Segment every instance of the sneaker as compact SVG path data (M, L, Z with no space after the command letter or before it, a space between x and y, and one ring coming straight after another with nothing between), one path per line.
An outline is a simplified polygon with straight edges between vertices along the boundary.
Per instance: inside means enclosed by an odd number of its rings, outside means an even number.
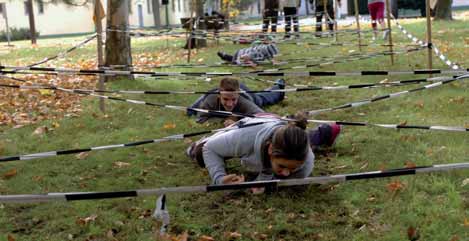
M217 52L217 55L223 60L224 60L225 54L224 52Z
M284 89L285 87L285 80L283 79L279 79L275 81L275 84L279 86L280 89Z
M389 30L385 30L383 33L383 40L387 40L387 39L389 36Z
M326 142L327 145L332 146L335 142L337 138L340 133L342 128L341 125L336 124L334 123L335 124L330 124L331 130L331 135L329 140L327 144Z
M280 88L278 89L285 89L285 80L283 79L279 79L274 82L276 82L275 85L276 85ZM279 92L280 94L280 101L282 101L285 97L285 92Z
M206 137L202 137L201 139L197 141L192 143L186 150L186 155L192 160L196 161L198 165L202 168L205 168L205 164L203 158L203 147L206 142L207 142L207 138Z
M320 124L317 129L311 129L307 130L307 133L310 144L313 150L317 149L319 147L329 147L333 145L341 131L341 126L336 124Z
M195 147L196 143L197 142L193 142L186 150L185 152L186 156L190 158L191 159L195 159L195 156L193 154L194 152L193 151Z

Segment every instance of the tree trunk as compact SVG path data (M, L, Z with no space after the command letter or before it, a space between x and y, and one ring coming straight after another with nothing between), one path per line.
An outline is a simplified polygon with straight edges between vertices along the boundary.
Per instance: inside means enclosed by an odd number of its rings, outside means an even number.
M452 20L452 10L451 8L453 0L438 0L436 4L435 11L435 20Z
M33 4L32 0L28 0L27 2L29 21L30 30L31 40L32 44L34 45L37 43L36 36L35 20L34 15Z
M155 27L159 28L160 26L161 28L160 9L160 0L150 0L152 1L152 5L153 15Z
M195 8L196 18L199 19L203 19L204 17L204 9L203 4L204 6L204 0L196 0L196 6L195 4L196 10ZM196 39L196 47L199 48L206 47L207 45L207 41L204 37L204 39ZM203 22L198 22L197 26L197 30L207 30L205 21Z
M121 31L109 31L107 34L105 50L105 65L109 67L114 67L121 70L129 70L132 63L130 36L128 32L129 14L129 0L108 0L107 11L107 27L113 29ZM127 77L132 78L132 75Z

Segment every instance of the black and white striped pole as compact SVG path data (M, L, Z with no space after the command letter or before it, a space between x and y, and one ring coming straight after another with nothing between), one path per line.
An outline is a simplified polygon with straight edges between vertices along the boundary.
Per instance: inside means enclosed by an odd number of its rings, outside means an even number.
M204 193L231 190L238 190L254 188L270 188L274 190L279 187L283 187L303 185L316 184L342 183L347 181L362 180L400 176L421 174L465 169L469 169L469 163L463 163L439 164L428 166L422 166L407 168L401 168L366 172L325 176L309 177L301 179L286 179L266 181L245 182L236 184L212 185L189 186L169 187L165 187L149 189L142 189L123 191L95 192L76 192L60 193L30 194L0 195L0 203L36 203L47 202L70 201L95 200L132 197L157 196L174 193Z

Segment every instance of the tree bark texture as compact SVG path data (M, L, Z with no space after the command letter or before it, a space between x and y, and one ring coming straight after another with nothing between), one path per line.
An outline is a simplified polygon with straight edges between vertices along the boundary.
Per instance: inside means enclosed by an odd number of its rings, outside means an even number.
M129 0L109 0L107 8L107 27L113 29L121 31L108 31L107 33L105 51L105 66L112 66L115 68L123 70L129 70L132 63L130 36L128 32L129 14Z
M35 20L34 15L33 2L32 0L28 0L27 2L29 21L30 30L31 40L32 44L36 44L37 43L36 36Z
M196 2L196 6L195 4L196 10L195 8L196 18L200 19L204 19L204 9L203 4L204 6L204 0L195 0ZM196 39L196 45L195 47L199 48L206 47L207 45L207 40L205 39ZM197 25L197 29L200 30L206 30L206 23L204 22L199 22Z
M435 20L452 20L452 10L451 8L453 0L438 0L436 4L435 11Z
M151 0L152 2L152 6L154 22L156 27L161 27L160 10L160 0Z

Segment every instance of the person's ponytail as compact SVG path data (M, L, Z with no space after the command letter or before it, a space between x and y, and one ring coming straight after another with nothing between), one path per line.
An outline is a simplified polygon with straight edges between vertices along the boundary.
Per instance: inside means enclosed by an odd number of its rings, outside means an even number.
M288 124L291 125L296 126L304 130L306 129L308 123L307 120L307 116L305 112L298 112L295 114L287 117L293 120L291 122L290 120Z

